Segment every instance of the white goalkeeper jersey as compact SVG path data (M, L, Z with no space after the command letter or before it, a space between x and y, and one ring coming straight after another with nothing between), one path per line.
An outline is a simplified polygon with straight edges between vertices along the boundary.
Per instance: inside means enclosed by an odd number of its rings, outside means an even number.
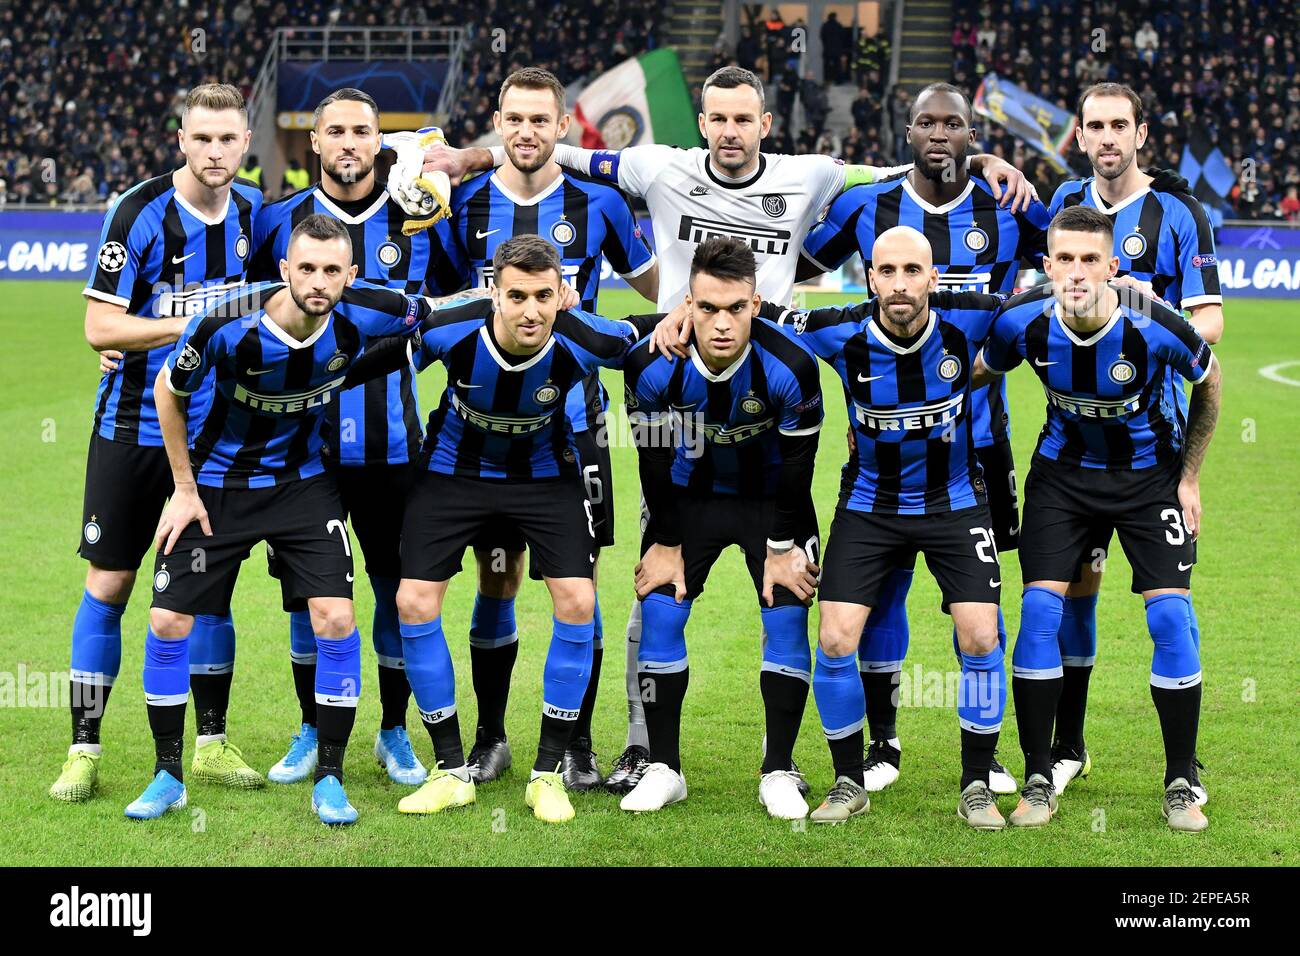
M654 144L636 146L617 151L595 151L559 144L554 155L559 164L616 184L627 193L645 198L651 216L660 271L658 309L665 312L679 304L687 293L690 267L696 245L714 236L732 236L751 246L757 259L757 291L766 300L789 306L803 241L825 207L844 189L846 173L844 162L822 155L760 154L758 170L741 181L725 177L711 165L707 148L686 149ZM877 179L906 168L874 170Z

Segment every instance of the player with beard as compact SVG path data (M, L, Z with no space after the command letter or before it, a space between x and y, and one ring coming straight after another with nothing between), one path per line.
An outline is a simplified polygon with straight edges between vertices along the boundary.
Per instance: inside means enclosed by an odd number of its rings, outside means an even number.
M1005 294L1014 292L1022 261L1037 265L1045 251L1045 233L1049 218L1047 208L1036 199L1023 213L999 207L988 182L970 175L963 158L977 140L971 105L959 88L940 82L921 90L912 104L907 135L915 163L908 174L886 182L854 186L840 195L804 241L800 280L837 268L856 252L870 269L872 247L878 234L900 224L920 230L931 246L940 289ZM905 600L915 571L910 564L895 571L887 581L859 647L859 665L866 701L869 729L864 783L868 792L880 791L898 779L901 756L895 697L910 638ZM1019 517L1005 384L1001 381L972 393L972 428L999 552L1017 548ZM995 758L989 783L994 793L1015 793L1016 781ZM998 639L1005 649L1006 631L999 612Z
M1078 205L1095 208L1108 217L1113 225L1118 278L1188 314L1192 325L1209 345L1218 344L1223 332L1224 318L1213 232L1205 212L1181 178L1162 170L1142 171L1135 161L1148 136L1141 99L1128 87L1108 82L1087 88L1079 98L1076 143L1089 159L1094 176L1061 184L1051 202L1051 214ZM1059 638L1063 662L1064 681L1056 716L1052 777L1058 794L1076 777L1089 774L1092 762L1083 739L1088 687L1096 653L1096 609L1105 558L1115 529L1102 520L1095 525L1065 599ZM1199 805L1209 800L1199 775L1199 759L1192 765L1190 781ZM1180 384L1173 392L1184 420L1188 413L1187 391ZM1200 627L1191 607L1192 636L1199 645Z
M373 748L377 760L395 783L417 787L427 776L406 733L406 715L410 697L397 618L396 595L400 573L399 540L404 502L412 480L422 430L413 367L405 357L392 371L345 390L329 406L322 426L323 458L337 480L344 509L357 534L375 601L371 633L377 659L381 720ZM342 88L326 96L316 108L310 143L321 159L322 181L265 206L255 221L251 281L276 279L294 226L311 215L324 214L340 221L348 232L360 279L411 294L457 286L464 269L445 222L407 236L402 229L408 217L377 177L375 166L382 145L377 103L362 90ZM284 606L289 613L291 666L302 722L285 756L267 772L273 783L292 783L309 778L318 758L315 686L317 651L306 601L294 592L294 583L272 556L272 573L281 578Z
M1019 631L1013 654L1013 686L1026 781L1010 823L1035 828L1049 824L1059 805L1052 776L1052 726L1063 681L1063 662L1058 640L1065 596L1083 546L1099 521L1116 530L1132 569L1132 592L1142 595L1153 651L1149 682L1165 748L1163 813L1171 830L1198 833L1209 826L1191 785L1202 695L1199 645L1193 634L1189 592L1202 516L1199 477L1221 404L1221 375L1209 346L1182 316L1160 302L1138 294L1124 300L1110 284L1118 268L1111 221L1098 210L1076 205L1053 217L1044 269L1052 283L1008 299L976 363L976 385L1026 362L1041 381L1047 398L1047 414L1028 477L1020 559L1024 587ZM1194 385L1186 417L1171 393L1181 391L1183 378Z
M649 144L618 150L588 150L560 144L554 153L559 164L618 186L627 194L643 197L650 211L660 262L658 309L667 312L676 334L656 333L656 343L672 340L677 354L684 355L691 326L680 306L688 291L691 262L696 245L714 236L732 236L746 242L755 253L757 264L756 290L763 300L784 306L790 303L802 243L822 209L846 188L879 180L906 170L847 165L828 156L763 154L759 147L771 128L772 116L766 111L763 84L750 70L725 66L704 81L698 125L708 147L685 149ZM635 602L628 625L625 669L629 716L628 745L605 783L610 789L623 793L635 786L647 760L645 724L636 677L641 605ZM989 180L993 196L1012 209L1024 209L1034 197L1032 188L1017 169L994 156L972 156L970 166ZM426 153L426 169L447 172L454 183L470 172L503 163L501 150L455 149L439 144Z
M564 87L546 70L527 68L511 73L502 84L494 124L508 160L493 173L459 185L452 193L450 227L467 267L466 281L475 286L491 285L495 248L517 235L539 234L559 250L565 284L573 288L576 299L562 304L595 312L603 260L652 302L658 294L659 269L624 195L612 184L563 168L553 159L557 141L568 133ZM487 528L474 546L479 583L470 628L470 654L473 684L478 703L478 725L467 765L476 784L494 780L512 764L505 723L511 676L518 648L514 603L523 575L524 540L517 526ZM565 401L570 450L580 469L585 493L593 511L598 549L614 545L613 483L608 446L596 439L609 398L594 373L573 387ZM562 776L568 790L590 790L602 782L591 740L591 723L603 657L603 625L597 599L591 677L563 763ZM533 577L541 579L534 561ZM461 286L442 287L449 293Z
M118 360L104 372L99 385L86 476L80 555L89 562L85 588L72 628L71 677L72 745L50 797L71 802L87 801L96 793L101 756L100 723L121 659L121 619L160 514L173 488L154 398L154 379L190 318L243 280L255 217L263 201L258 188L235 177L250 140L244 99L234 86L204 84L187 94L177 141L186 163L178 170L141 183L124 193L106 215L99 250L86 286L85 336L94 349L115 351ZM233 667L234 631L227 601L194 621L196 675L192 681L199 727L193 773L197 779L238 787L257 788L265 783L225 738L225 713ZM191 420L200 422L211 395L198 387L190 402Z

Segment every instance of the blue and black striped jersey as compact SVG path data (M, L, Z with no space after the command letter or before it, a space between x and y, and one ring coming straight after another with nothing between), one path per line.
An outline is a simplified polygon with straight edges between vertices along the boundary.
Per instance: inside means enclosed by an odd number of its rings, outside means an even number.
M525 200L508 190L495 173L478 177L454 189L452 196L452 228L473 274L475 285L484 286L491 284L493 256L498 245L514 236L536 234L555 245L561 255L563 278L579 293L581 310L594 311L599 290L602 256L608 260L613 271L625 277L637 277L654 265L655 260L625 196L613 185L567 170L537 196ZM458 286L439 290L446 293L459 290Z
M1044 286L1012 297L996 320L984 349L984 361L992 371L1005 372L1028 359L1042 382L1047 399L1047 416L1035 454L1044 458L1082 467L1115 470L1139 470L1180 457L1184 432L1170 369L1194 384L1204 380L1211 370L1214 357L1208 345L1180 314L1144 296L1137 302L1119 304L1105 325L1089 335L1080 334L1064 323L1050 287Z
M998 206L985 179L972 176L959 196L942 206L934 206L918 195L905 175L882 183L854 186L840 195L804 241L803 255L828 271L839 267L854 253L860 253L865 267L870 267L874 239L885 230L900 225L911 226L924 234L931 247L941 290L1009 294L1014 291L1021 261L1028 261L1038 268L1046 251L1046 232L1050 219L1047 208L1037 200L1022 214ZM973 406L975 443L978 448L1011 440L1004 383L995 383L991 388L975 392Z
M250 254L255 218L263 203L260 189L239 178L232 182L227 209L220 217L209 219L177 193L170 173L140 183L121 195L105 216L98 253L83 293L86 297L119 304L132 316L159 318L197 315L243 281ZM168 346L127 352L114 371L102 375L96 395L95 430L102 438L134 444L159 446L163 444L152 390L158 372L174 347ZM211 396L207 389L199 389L191 400L192 413L198 418Z
M1114 226L1114 253L1119 259L1119 276L1129 275L1151 283L1154 293L1178 310L1209 303L1223 303L1212 227L1200 203L1187 192L1164 192L1145 187L1114 206L1108 206L1097 193L1093 177L1065 182L1057 189L1049 208L1053 216L1064 208L1082 204L1099 210L1110 218Z
M212 406L191 444L191 460L198 484L230 488L267 487L314 476L323 470L321 425L326 409L336 401L348 369L370 337L409 332L431 312L426 300L379 287L352 286L313 335L300 342L271 320L264 307L270 297L287 289L283 283L262 283L246 286L192 321L164 364L169 388L178 395L189 395L211 374L214 380Z
M454 189L452 197L452 227L472 273L473 285L486 286L492 282L492 258L499 243L518 235L537 234L551 242L560 251L563 277L579 293L581 310L595 312L599 290L602 255L615 273L632 278L653 267L655 260L627 200L616 186L566 169L547 189L529 199L521 198L505 187L495 173L475 178ZM593 426L596 416L607 408L608 397L598 380L577 385L566 399L570 426L575 433ZM460 286L440 291L456 291Z
M254 230L254 252L248 273L251 281L278 281L280 260L286 256L289 236L296 224L311 214L324 214L342 221L349 231L359 279L412 294L449 287L460 288L466 268L445 221L410 237L401 234L405 213L381 186L363 199L350 202L331 199L318 184L266 205L256 219ZM413 369L409 366L344 391L329 407L322 430L326 456L344 466L400 464L415 460L421 436L421 423Z
M439 360L446 366L448 384L440 405L430 416L421 456L422 465L435 472L476 478L526 480L578 475L571 455L564 411L566 395L600 367L619 367L628 349L648 330L629 322L616 322L578 310L558 312L551 336L537 353L521 358L507 354L493 338L493 302L482 299L439 310L423 329L416 364L422 368Z
M678 361L649 351L649 340L637 344L624 363L625 401L629 411L653 420L665 414L673 416L673 432L679 439L672 465L673 484L702 495L719 494L758 497L775 496L782 462L777 435L810 435L821 429L824 413L817 361L806 346L765 318L753 318L751 338L743 353L722 373L710 372L692 345L690 360Z
M852 305L785 313L780 321L815 353L833 366L842 382L857 449L842 471L840 505L852 510L905 515L951 512L983 503L987 498L974 443L969 384L974 359L1003 301L1000 297L971 292L937 292L930 295L930 319L913 341L901 342L880 327L878 299Z

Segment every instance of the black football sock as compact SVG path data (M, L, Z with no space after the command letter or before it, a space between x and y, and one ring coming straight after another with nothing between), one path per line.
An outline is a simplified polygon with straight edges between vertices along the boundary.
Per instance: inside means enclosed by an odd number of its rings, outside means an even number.
M677 672L665 673L653 671L639 671L640 684L643 689L642 697L649 740L650 762L662 762L679 773L681 769L680 754L680 726L685 695L689 681L689 666Z
M1084 725L1090 677L1093 669L1092 665L1082 666L1064 666L1061 693L1056 713L1055 742L1081 756L1084 745Z
M506 738L505 720L512 672L518 654L518 640L507 644L495 647L478 647L471 644L470 650L472 681L478 705L477 737L481 740Z
M1192 776L1192 763L1195 757L1202 692L1202 686L1199 682L1193 686L1182 688L1163 688L1151 686L1151 694L1159 717L1166 758L1165 786L1180 777L1190 781Z
M356 707L317 704L318 750L318 763L313 781L318 782L327 776L335 776L342 784L344 758L347 745L355 721Z
M405 727L411 691L405 669L401 668L386 667L381 664L378 668L378 683L381 708L381 729L388 730L397 727Z
M809 688L808 682L800 678L768 670L760 671L760 688L764 704L766 735L766 748L761 773L792 769L793 749L799 730L807 699Z
M962 772L960 789L964 791L969 784L977 780L988 784L991 767L998 741L999 733L977 733L961 728L961 752Z
M842 776L850 778L860 786L864 784L863 767L864 735L861 728L843 737L828 740L836 779Z
M69 681L69 695L72 726L72 743L98 745L100 741L100 728L103 715L111 689L111 684L93 684L76 681Z
M197 736L212 736L226 733L226 721L233 678L233 670L223 673L191 673L190 684L195 708Z
M186 704L164 706L147 705L149 725L154 739L156 760L154 774L164 769L179 781L183 781L182 759Z
M1051 747L1053 720L1057 707L1062 682L1062 678L1032 679L1013 676L1012 682L1020 744L1025 756L1025 781L1034 773L1039 773L1051 781Z
M451 770L465 766L466 762L460 734L458 714L454 713L435 722L421 719L432 743L436 762L442 769Z
M316 665L314 657L310 663L291 662L295 691L300 706L302 723L315 727L317 723L317 706L315 698L315 683Z
M865 697L867 722L871 741L889 741L897 737L896 723L898 710L895 699L900 679L900 671L861 671L861 679Z
M575 721L563 720L544 714L541 719L541 728L537 755L533 768L534 772L547 773L555 772L560 768L564 753L572 737Z

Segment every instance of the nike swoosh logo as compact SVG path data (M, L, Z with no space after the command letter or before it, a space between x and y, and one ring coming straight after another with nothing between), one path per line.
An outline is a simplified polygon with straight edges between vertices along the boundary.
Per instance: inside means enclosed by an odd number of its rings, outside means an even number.
M1054 361L1046 362L1039 360L1035 358L1033 363L1038 367L1046 367L1054 365L1059 363L1058 361Z
M146 695L146 703L154 703L161 702L167 698L160 696Z
M342 703L351 700L348 698L339 698L327 697L326 703Z
M346 581L349 583L353 583L354 579L354 574L350 571L346 576Z
M269 368L258 370L250 369L247 369L245 374L249 376L260 376L274 370L273 368Z
M866 383L880 379L884 377L883 375L872 376L868 377L860 374L857 377L857 382Z
M502 230L498 229L500 228L487 231L476 230L475 238L480 240Z
M999 587L1002 581L999 580L989 579L989 587Z
M171 260L172 264L178 264L185 261L193 256L197 254L197 252L193 252L183 256L177 257L173 256Z
M478 388L484 386L474 384L464 383L463 381L457 380L456 385L461 388L468 389Z
M208 672L220 672L224 670L224 668L219 666L208 666Z
M1189 680L1180 680L1177 686L1188 686L1188 685L1196 682L1194 678Z
M1194 563L1184 564L1180 562L1178 565L1178 569L1181 571L1186 571L1191 569L1194 565Z

